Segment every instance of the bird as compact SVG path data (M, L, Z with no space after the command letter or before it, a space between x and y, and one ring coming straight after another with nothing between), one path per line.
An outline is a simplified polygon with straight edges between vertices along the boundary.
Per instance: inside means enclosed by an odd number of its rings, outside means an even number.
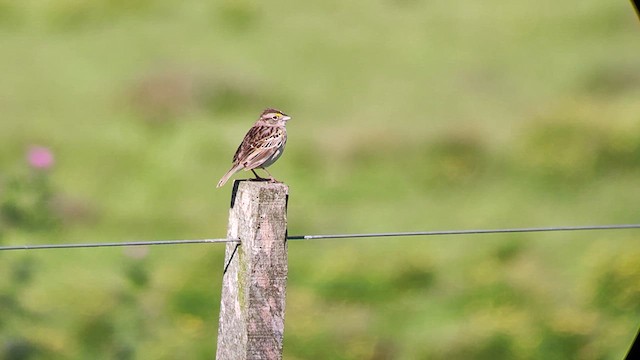
M251 170L256 177L256 179L265 180L256 173L255 169L260 168L267 172L270 181L277 182L266 168L274 163L283 153L287 141L286 124L292 117L279 110L272 108L268 108L263 111L258 119L247 133L235 153L232 161L233 165L224 175L217 184L217 188L221 187L237 172L243 169L246 171Z

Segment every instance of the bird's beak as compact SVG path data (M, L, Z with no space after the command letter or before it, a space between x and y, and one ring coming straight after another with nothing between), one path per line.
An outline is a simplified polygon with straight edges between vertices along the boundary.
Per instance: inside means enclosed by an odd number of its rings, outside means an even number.
M283 116L281 119L281 120L286 121L290 120L292 118L289 116Z

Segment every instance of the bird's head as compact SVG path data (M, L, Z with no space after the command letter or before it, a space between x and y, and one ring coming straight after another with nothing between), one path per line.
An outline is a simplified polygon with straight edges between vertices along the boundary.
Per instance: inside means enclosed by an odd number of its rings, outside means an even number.
M285 125L287 121L291 119L291 117L280 111L272 108L268 108L263 111L261 115L259 120L260 120L270 125Z

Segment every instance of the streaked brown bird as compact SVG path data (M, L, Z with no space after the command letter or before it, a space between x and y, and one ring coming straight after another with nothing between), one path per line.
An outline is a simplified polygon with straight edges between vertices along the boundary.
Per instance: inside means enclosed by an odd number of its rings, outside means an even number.
M266 171L271 181L276 181L266 168L275 162L283 153L287 139L286 123L292 118L281 111L271 108L264 110L256 122L247 133L237 150L233 158L233 164L231 168L220 180L217 185L218 188L224 185L234 174L242 169L247 170L251 170L257 179L264 179L255 172L255 169L260 168Z

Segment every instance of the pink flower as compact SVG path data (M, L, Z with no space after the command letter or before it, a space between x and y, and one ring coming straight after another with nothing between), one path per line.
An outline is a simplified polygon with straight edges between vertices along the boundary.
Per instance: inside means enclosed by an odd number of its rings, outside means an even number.
M28 151L27 158L29 165L33 168L41 170L46 170L52 167L54 163L54 157L52 153L49 148L41 146L31 146Z

